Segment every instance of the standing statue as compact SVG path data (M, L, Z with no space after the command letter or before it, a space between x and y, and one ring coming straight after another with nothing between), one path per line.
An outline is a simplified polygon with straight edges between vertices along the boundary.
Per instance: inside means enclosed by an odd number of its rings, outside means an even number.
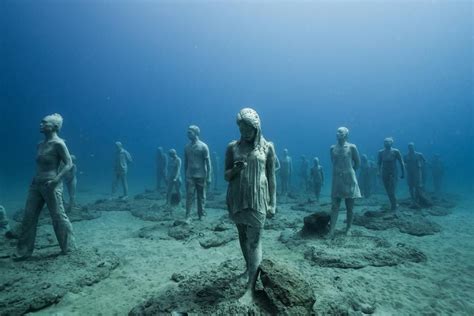
M156 189L158 192L160 191L162 182L165 182L167 178L168 163L166 155L162 147L158 147L156 155Z
M423 194L423 170L425 166L426 162L424 156L420 153L415 151L415 146L413 142L408 144L408 154L404 156L404 160L406 171L407 178L407 182L409 189L410 194L413 204L419 206L427 206L431 204Z
M308 191L309 184L308 174L309 176L309 162L306 156L302 155L301 157L301 161L299 173L300 181L300 187L303 193Z
M180 192L181 184L181 174L180 176L181 168L181 159L179 158L175 149L170 149L168 153L169 157L168 169L167 174L168 178L167 179L167 205L170 206L175 203L178 204L181 199L181 190ZM173 204L172 196L173 198L173 193L176 194L176 200Z
M116 154L114 171L115 173L115 177L112 186L112 194L115 194L118 184L121 183L123 188L123 196L121 196L122 200L128 198L128 185L127 178L128 168L128 164L132 162L132 158L129 152L123 148L122 142L117 141L115 144L116 146Z
M70 155L72 163L72 167L70 169L64 176L64 183L65 183L69 198L69 201L67 209L70 211L72 210L76 203L76 199L77 177L77 172L76 159L75 155Z
M400 152L398 149L392 148L393 142L393 138L389 137L384 140L384 149L380 150L378 154L378 171L382 176L382 181L384 185L385 189L390 201L390 207L393 212L397 209L397 203L395 194L396 190L398 172L396 163L399 162L401 170L401 179L403 179L405 174L405 168L403 160Z
M367 155L363 154L361 157L361 164L359 174L359 184L362 196L366 198L370 197L372 190L372 171L373 167L372 167L370 162L368 159Z
M311 180L316 198L317 202L319 202L321 189L323 187L324 183L324 175L322 166L320 164L319 159L320 158L316 157L313 160L313 166L311 169Z
M214 190L217 191L218 189L218 181L220 174L220 158L214 150L211 161L212 163L212 170L214 186Z
M244 108L237 114L237 122L241 136L240 140L233 141L227 146L225 161L225 178L229 183L227 193L227 204L230 217L236 225L238 230L240 246L246 263L246 271L248 275L247 290L240 300L244 305L249 303L253 300L255 292L255 285L258 274L258 269L262 259L262 253L261 238L266 217L271 217L275 213L276 205L275 154L273 144L262 137L260 118L256 111L250 108Z
M46 204L50 213L55 234L63 254L65 254L75 247L72 225L65 211L62 198L62 181L66 173L68 173L72 167L72 161L67 147L64 141L58 135L63 123L63 118L58 114L52 114L43 118L40 125L40 132L44 134L44 141L40 142L37 147L36 164L36 172L29 189L24 215L20 229L17 247L17 252L15 260L23 260L29 258L33 253L35 242L38 219L43 206ZM61 163L64 163L61 169Z
M281 193L282 195L286 195L289 193L293 168L292 163L292 159L288 154L288 149L285 148L283 151L283 157L281 161L280 162L280 167L281 189Z
M334 238L335 229L341 202L344 198L346 207L347 214L345 234L347 234L351 228L353 217L354 200L361 197L360 190L358 185L355 170L359 169L360 163L359 153L356 146L348 142L349 130L345 127L340 127L337 131L336 136L337 140L337 144L331 146L330 151L331 161L333 166L332 179L332 203L330 225L330 230L329 234L330 238Z
M431 165L434 188L436 194L440 194L442 189L443 178L444 174L444 165L441 159L439 154L435 154L432 160Z
M197 192L197 204L198 216L200 221L205 214L206 188L211 182L211 177L212 171L208 146L199 139L200 131L199 126L192 125L188 127L187 135L190 141L185 147L184 163L186 183L186 220L190 222L191 210L196 190Z

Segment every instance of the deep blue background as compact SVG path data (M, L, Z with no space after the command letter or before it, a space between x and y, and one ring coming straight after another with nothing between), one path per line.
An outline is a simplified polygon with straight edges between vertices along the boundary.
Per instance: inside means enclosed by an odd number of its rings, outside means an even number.
M278 3L157 2L41 1L1 1L0 6L0 132L3 141L0 157L0 204L17 197L23 198L34 171L35 144L41 139L38 129L40 119L47 114L59 111L65 119L62 135L67 141L70 151L77 154L82 187L97 185L108 193L112 175L113 142L120 139L136 160L130 172L133 193L153 185L155 147L175 147L181 155L186 140L186 128L190 123L201 126L203 140L223 158L226 143L239 136L234 116L242 106L252 106L261 114L264 137L275 142L278 153L286 146L296 161L300 154L319 155L326 170L330 170L328 148L335 140L337 126L346 125L351 131L351 141L357 144L360 151L375 156L385 136L395 136L395 146L406 152L406 144L412 140L429 159L435 153L440 153L448 166L450 182L472 193L473 158L473 48L472 2L468 1L366 2Z

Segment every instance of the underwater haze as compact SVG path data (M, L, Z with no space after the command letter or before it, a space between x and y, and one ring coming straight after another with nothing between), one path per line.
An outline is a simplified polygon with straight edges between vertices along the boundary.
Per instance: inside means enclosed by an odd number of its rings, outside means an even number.
M394 146L406 152L407 143L413 141L428 159L438 152L450 170L446 180L472 191L473 158L473 52L472 1L466 1L375 1L267 2L147 1L114 3L105 1L2 1L0 13L1 27L1 116L0 133L5 136L4 152L0 157L1 174L0 193L3 200L17 190L25 190L34 172L35 144L42 138L37 129L42 116L55 112L62 114L65 120L62 132L71 152L76 154L83 183L111 182L114 140L120 140L136 159L130 173L130 180L140 186L152 186L155 149L159 146L176 148L181 156L186 141L186 129L189 124L200 125L203 140L223 158L226 144L239 136L234 117L243 106L252 106L260 113L265 137L274 142L279 156L283 148L288 148L295 162L300 154L320 157L323 165L329 167L328 147L334 143L336 127L347 126L350 130L350 138L362 152L374 157L387 135L395 138Z

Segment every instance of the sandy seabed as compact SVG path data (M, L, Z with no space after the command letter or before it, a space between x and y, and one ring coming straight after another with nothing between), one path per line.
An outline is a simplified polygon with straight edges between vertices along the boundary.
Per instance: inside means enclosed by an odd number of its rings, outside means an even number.
M405 262L390 266L367 266L359 269L323 267L306 260L304 255L280 241L282 229L265 229L263 236L264 257L285 265L303 275L313 290L316 301L313 309L316 314L337 314L362 315L367 312L376 315L474 315L474 216L472 212L473 197L463 197L458 200L450 215L438 217L431 216L430 219L441 226L441 233L420 237L402 233L395 229L376 231L354 225L352 232L355 236L366 235L382 238L393 244L401 244L415 247L426 255L427 260L423 262ZM171 222L148 221L132 215L129 211L110 211L100 211L100 217L90 220L76 221L73 225L78 246L97 249L101 252L110 252L119 258L119 264L103 279L65 294L56 303L31 313L37 315L127 315L134 307L163 292L176 283L171 277L175 273L189 276L218 266L225 261L230 260L239 264L244 270L244 262L236 239L218 247L202 248L198 238L190 237L180 240L168 237L168 230ZM303 226L303 217L310 214L290 209L295 203L280 204L277 217L284 217L287 221L301 224L289 228L296 232ZM349 247L339 247L340 243L320 239L312 242L326 245L341 256L350 256L353 250ZM227 214L222 208L208 208L205 221L217 221ZM154 238L141 238L139 233L145 227L153 227ZM38 234L48 234L55 241L51 225L41 225ZM7 261L12 260L4 257L0 261L3 277L9 273ZM337 229L344 228L345 212L340 212ZM185 216L182 208L175 211L174 217L180 219ZM82 197L82 202L93 201L97 196ZM365 210L363 205L358 205L354 211L359 214ZM322 199L321 205L330 201L327 197ZM378 196L381 203L386 203L383 196ZM357 238L351 235L336 238ZM133 197L129 201L133 206Z

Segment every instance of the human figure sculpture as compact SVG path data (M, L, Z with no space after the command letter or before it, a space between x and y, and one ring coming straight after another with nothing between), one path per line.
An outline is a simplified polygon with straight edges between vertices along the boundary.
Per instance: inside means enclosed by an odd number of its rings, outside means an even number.
M199 127L195 125L192 125L188 127L187 135L190 141L185 147L184 165L186 181L186 220L190 222L191 210L195 195L197 192L197 206L198 216L200 221L205 214L206 189L210 184L212 171L208 146L199 139L200 131Z
M177 201L181 201L181 190L180 192L181 184L181 174L180 176L181 168L181 158L179 158L175 149L170 149L168 153L169 157L168 166L167 177L168 175L167 182L167 203L170 207L172 204L172 197L173 193L177 193Z
M229 182L227 194L227 204L230 217L236 225L238 230L240 246L246 263L246 270L248 277L246 292L239 300L243 303L248 303L252 301L255 293L255 285L258 274L258 269L262 259L262 253L261 238L266 217L271 217L275 213L276 205L275 154L273 144L265 139L262 135L260 119L256 111L250 108L244 108L237 114L237 122L241 136L240 140L230 142L227 147L225 161L225 180Z
M426 163L424 156L420 153L415 151L415 146L413 142L408 144L408 154L404 156L404 161L406 170L407 180L408 185L411 198L414 205L423 206L429 204L426 198L423 193L423 170Z
M156 188L158 192L159 190L160 192L162 183L166 182L168 178L167 175L168 166L166 165L168 164L167 157L162 147L158 147L156 155Z
M431 165L434 188L436 194L440 194L442 189L443 178L444 174L444 165L441 159L439 154L435 154L432 160Z
M308 186L309 181L308 177L309 173L309 162L306 156L302 155L301 157L301 161L299 173L300 181L300 187L303 192L305 192L308 190L309 184Z
M37 147L36 164L36 173L30 186L23 219L20 229L17 249L16 260L21 260L29 258L33 253L39 216L44 204L46 204L50 213L55 234L62 252L64 255L75 247L72 224L65 212L62 197L62 180L72 167L72 161L67 147L64 141L58 135L63 123L63 118L58 114L52 114L43 118L40 125L40 132L44 134L44 141L40 142ZM64 166L61 168L61 162Z
M220 158L217 153L217 152L214 151L212 155L212 160L211 158L212 165L213 185L215 191L219 190L218 189L218 181L220 173Z
M77 177L77 172L76 159L75 155L71 155L72 166L70 169L67 173L65 173L63 180L67 190L69 199L68 208L67 206L68 211L72 210L76 203L76 199Z
M336 136L337 140L337 144L331 146L330 150L330 154L333 167L332 178L332 194L331 192L332 201L329 237L334 237L335 229L341 202L344 198L347 214L345 234L347 234L351 228L353 217L354 200L361 197L360 191L357 180L355 171L360 167L360 160L358 151L356 145L347 142L349 134L349 130L345 127L340 127L337 131Z
M7 234L10 230L9 222L8 219L5 208L1 205L0 206L0 234L3 235Z
M361 164L359 172L359 186L361 191L361 195L366 198L370 197L372 189L372 169L373 169L367 155L363 154L361 157Z
M132 157L128 151L124 149L121 142L117 141L115 144L116 148L115 167L114 168L115 176L112 187L112 194L115 194L119 182L122 186L123 190L123 194L120 198L124 199L128 198L128 183L127 178L128 168L128 164L132 162Z
M280 161L280 170L281 190L281 194L286 196L289 192L291 183L291 179L293 168L292 163L292 159L288 154L288 149L284 149L283 152L283 157Z
M324 175L322 166L320 164L319 159L320 158L316 157L313 160L313 166L311 169L311 180L316 198L317 202L319 202L321 189L323 187L324 183Z
M384 140L384 149L380 150L378 154L378 171L382 176L382 180L385 189L390 201L390 209L394 212L397 208L397 202L395 194L398 179L397 178L398 175L397 162L400 164L401 174L400 178L403 179L405 174L405 168L403 160L400 152L398 149L392 148L393 144L393 138L389 137Z

